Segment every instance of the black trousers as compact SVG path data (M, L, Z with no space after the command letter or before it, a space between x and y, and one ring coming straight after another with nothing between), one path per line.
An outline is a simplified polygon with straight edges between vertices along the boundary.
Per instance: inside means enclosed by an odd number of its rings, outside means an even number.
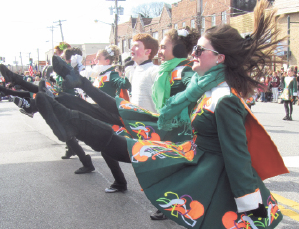
M293 106L292 101L288 100L289 101L284 101L284 106L286 114L286 116L291 116L293 111Z
M17 96L23 98L30 98L30 93L27 91L17 91L13 90L0 86L0 91L1 91L7 95Z
M82 89L86 92L86 94L92 98L98 104L91 104L77 97L64 93L60 93L58 97L55 98L58 102L62 104L66 107L72 110L76 110L88 115L95 119L100 120L106 123L123 126L122 122L120 121L120 117L117 109L115 99L98 89L93 86L90 81L84 78L84 81ZM109 156L111 152L107 152L101 149L102 155L114 178L115 182L111 186L115 188L126 188L127 184L125 177L121 169L118 161L113 159Z

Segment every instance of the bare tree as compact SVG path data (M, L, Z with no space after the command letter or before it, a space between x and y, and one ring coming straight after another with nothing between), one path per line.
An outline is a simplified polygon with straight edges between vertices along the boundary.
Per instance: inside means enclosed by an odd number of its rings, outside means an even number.
M149 5L151 5L151 9L152 17L157 17L161 15L163 9L164 3L165 2L154 2Z
M153 3L142 4L135 7L131 11L134 16L136 16L139 14L146 18L155 17L159 17L162 12L164 4L163 2L151 2Z

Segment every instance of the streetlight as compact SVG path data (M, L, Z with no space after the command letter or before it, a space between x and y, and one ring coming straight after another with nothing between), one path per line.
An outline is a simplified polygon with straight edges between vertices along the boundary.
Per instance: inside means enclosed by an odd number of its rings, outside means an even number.
M110 25L112 26L115 31L116 29L115 28L115 24L113 23L109 23L105 22L95 19L94 22L97 23L99 22ZM116 42L116 39L115 40Z
M118 7L117 4L118 1L127 1L125 0L105 0L108 1L114 1L115 3L115 8L114 6L115 12L115 23L114 21L115 25L115 45L119 44L118 43L117 36L118 20L118 14L123 15L123 9L122 7ZM110 7L110 12L111 16L113 12L113 8L111 7Z

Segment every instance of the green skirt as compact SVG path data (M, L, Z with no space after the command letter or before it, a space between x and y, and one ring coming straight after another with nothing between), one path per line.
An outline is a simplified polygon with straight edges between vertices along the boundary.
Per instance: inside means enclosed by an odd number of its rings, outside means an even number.
M162 212L170 219L187 228L218 229L222 228L249 229L275 228L282 219L282 215L275 200L260 178L254 170L258 185L262 195L263 202L268 212L268 218L256 218L252 214L238 213L235 201L226 172L222 155L218 153L203 152L194 144L193 140L185 140L175 143L169 139L163 141L152 139L147 140L136 138L127 138L127 145L133 167L140 184L146 195L153 205ZM133 117L147 117L147 111L132 104L126 102L124 106L121 101L117 99L117 103L119 107L119 111L124 123L136 123ZM174 135L183 133L178 131L176 132L171 131ZM164 133L164 137L171 135ZM176 135L175 138L179 139Z

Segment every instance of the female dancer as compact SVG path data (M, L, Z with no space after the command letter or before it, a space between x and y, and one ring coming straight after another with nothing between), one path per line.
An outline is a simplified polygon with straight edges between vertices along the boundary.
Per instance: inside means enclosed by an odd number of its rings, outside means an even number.
M239 35L238 31L228 25L220 25L207 30L199 40L193 52L195 63L192 67L196 72L186 90L170 98L160 112L158 119L159 127L170 129L187 122L192 122L194 136L193 140L178 143L167 141L160 141L128 139L115 135L111 127L80 112L68 110L54 100L42 94L37 94L37 102L39 110L58 138L64 141L74 136L83 141L97 151L105 150L112 157L117 160L132 163L134 170L145 193L152 203L169 218L188 228L241 228L249 225L253 228L275 228L282 219L282 215L278 208L276 201L264 184L262 180L273 176L288 172L273 142L244 103L241 97L246 98L259 84L258 79L266 61L270 59L270 53L281 40L276 39L278 34L275 24L275 12L265 13L269 3L265 0L260 0L255 9L255 30L251 36L244 39ZM134 113L145 114L144 110L118 98L114 99L103 94L102 99L109 104L107 111L116 118L129 119L134 122ZM193 102L197 103L190 118L186 112ZM249 77L251 71L253 78Z
M293 103L294 97L298 96L297 95L297 81L295 76L294 78L294 69L292 68L288 68L287 71L287 76L282 78L282 82L281 82L283 90L281 97L282 101L283 99L286 116L282 119L292 121Z
M61 75L65 76L65 83L74 87L79 87L85 91L92 99L98 103L97 109L89 109L93 106L83 100L70 103L70 98L64 101L58 101L68 108L81 111L97 119L112 125L116 134L131 138L137 138L150 139L155 136L159 136L160 139L169 140L169 136L165 135L166 131L159 131L157 128L156 117L151 115L151 113L147 114L146 118L141 117L141 119L146 121L148 126L145 128L143 122L133 123L126 130L123 123L118 119L114 119L113 115L106 111L105 106L110 106L102 101L102 91L97 90L87 79L77 74L67 65L57 57L53 57L53 63L55 71ZM163 101L163 99L185 89L191 77L194 73L191 68L193 62L186 60L188 53L191 53L193 45L195 44L199 36L197 32L191 31L186 36L179 35L177 30L170 30L162 41L158 56L162 55L166 57L167 61L160 66L159 77L164 83L157 86L155 95L157 96L156 101ZM131 73L132 89L132 101L136 102L150 110L155 108L151 98L145 98L152 93L148 93L152 86L147 83L152 82L154 67L152 63L152 59L156 54L158 50L158 42L147 34L136 34L133 38L134 43L138 44L138 49L133 45L132 50L133 60L136 61L136 65ZM104 152L102 155L113 174L115 181L110 187L105 190L107 192L123 191L127 189L126 182L118 162L111 159ZM181 140L186 139L190 139L191 133L185 133L183 128L171 135L175 135ZM179 44L183 51L177 52L179 58L175 58L171 50ZM142 53L141 46L145 46ZM84 107L85 109L78 109L78 107ZM164 44L167 40L167 45ZM169 82L167 85L167 79ZM69 105L74 104L74 106Z

